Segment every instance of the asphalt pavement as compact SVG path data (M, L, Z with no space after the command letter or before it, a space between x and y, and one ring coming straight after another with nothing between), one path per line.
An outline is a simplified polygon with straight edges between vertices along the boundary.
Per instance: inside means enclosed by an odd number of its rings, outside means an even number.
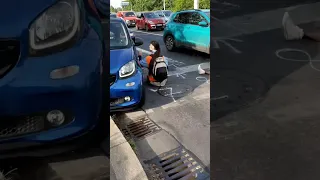
M242 5L243 10L242 14L251 14L246 16L246 21L252 28L246 28L250 31L238 36L231 32L229 28L238 28L238 25L224 26L225 30L221 29L214 35L213 39L225 38L218 41L216 47L211 54L214 54L212 75L213 81L212 91L211 112L214 116L211 120L211 171L211 179L240 180L278 180L288 179L293 180L320 179L319 166L319 112L319 77L320 65L318 61L320 56L319 43L310 40L292 41L285 41L281 27L282 13L288 10L292 17L299 17L300 26L307 31L319 31L318 23L313 19L319 19L320 15L319 11L313 11L313 7L319 7L319 3L307 5L305 10L299 12L299 7L290 9L287 8L280 12L276 9L287 6L286 2L270 3L266 5L267 10L275 10L274 13L267 12L262 8L259 13L254 5L260 2L258 1ZM264 22L277 22L265 25L265 29L255 28ZM244 20L234 12L233 22ZM301 5L309 2L294 1ZM257 17L264 17L263 21L259 21ZM312 19L306 16L312 14ZM226 16L221 18L230 18Z
M135 34L135 36L143 39L144 43L138 50L143 52L144 56L148 55L149 43L153 40L160 42L161 54L165 56L169 61L169 78L166 86L162 88L157 92L157 88L145 84L146 92L146 101L143 108L148 114L150 119L152 120L172 135L186 148L199 158L206 168L210 168L210 141L208 137L210 136L210 80L209 75L198 75L198 68L199 65L208 71L210 70L210 56L199 52L182 49L175 52L170 52L166 50L162 37L163 31L154 31L146 32L142 30L138 31L136 31L134 27L132 30Z
M8 180L24 180L28 179L33 180L90 180L94 179L99 180L103 180L110 179L110 166L109 159L106 157L104 152L99 148L86 148L75 151L53 156L48 157L44 158L22 158L6 160L2 160L0 164L0 171L5 175Z

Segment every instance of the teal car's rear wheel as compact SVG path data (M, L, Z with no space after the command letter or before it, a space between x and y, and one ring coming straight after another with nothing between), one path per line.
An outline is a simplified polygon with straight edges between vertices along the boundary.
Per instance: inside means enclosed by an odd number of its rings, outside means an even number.
M175 44L175 40L172 35L168 35L167 37L166 35L165 41L165 45L168 51L174 51L176 47Z

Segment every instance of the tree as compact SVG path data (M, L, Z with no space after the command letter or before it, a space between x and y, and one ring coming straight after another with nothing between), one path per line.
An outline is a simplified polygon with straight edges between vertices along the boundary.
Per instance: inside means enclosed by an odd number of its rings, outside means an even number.
M148 11L163 10L163 0L128 0L129 4L128 6L123 7L123 10L132 10L137 12ZM192 0L164 0L166 1L165 6L166 4L166 10L178 11L188 9L193 9L194 5L194 1ZM199 8L202 9L209 9L210 7L210 0L199 0ZM117 9L114 10L117 11Z

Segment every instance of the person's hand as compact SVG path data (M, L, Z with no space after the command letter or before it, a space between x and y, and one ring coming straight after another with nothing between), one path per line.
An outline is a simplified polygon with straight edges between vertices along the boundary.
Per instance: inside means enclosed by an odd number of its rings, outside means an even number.
M139 51L138 55L141 56L142 56L142 51Z

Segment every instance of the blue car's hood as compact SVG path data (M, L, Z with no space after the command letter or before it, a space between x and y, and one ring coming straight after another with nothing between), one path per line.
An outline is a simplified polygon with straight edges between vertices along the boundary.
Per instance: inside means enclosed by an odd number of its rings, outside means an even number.
M120 49L112 50L110 52L110 74L115 74L119 71L121 67L130 61L134 59L134 54L132 46L131 48L124 49Z
M58 0L5 0L7 1L3 1L1 6L0 7L0 36L1 38L5 38L9 37L11 38L20 36L23 31L28 29L28 27L33 20L43 11L48 7L55 3Z

